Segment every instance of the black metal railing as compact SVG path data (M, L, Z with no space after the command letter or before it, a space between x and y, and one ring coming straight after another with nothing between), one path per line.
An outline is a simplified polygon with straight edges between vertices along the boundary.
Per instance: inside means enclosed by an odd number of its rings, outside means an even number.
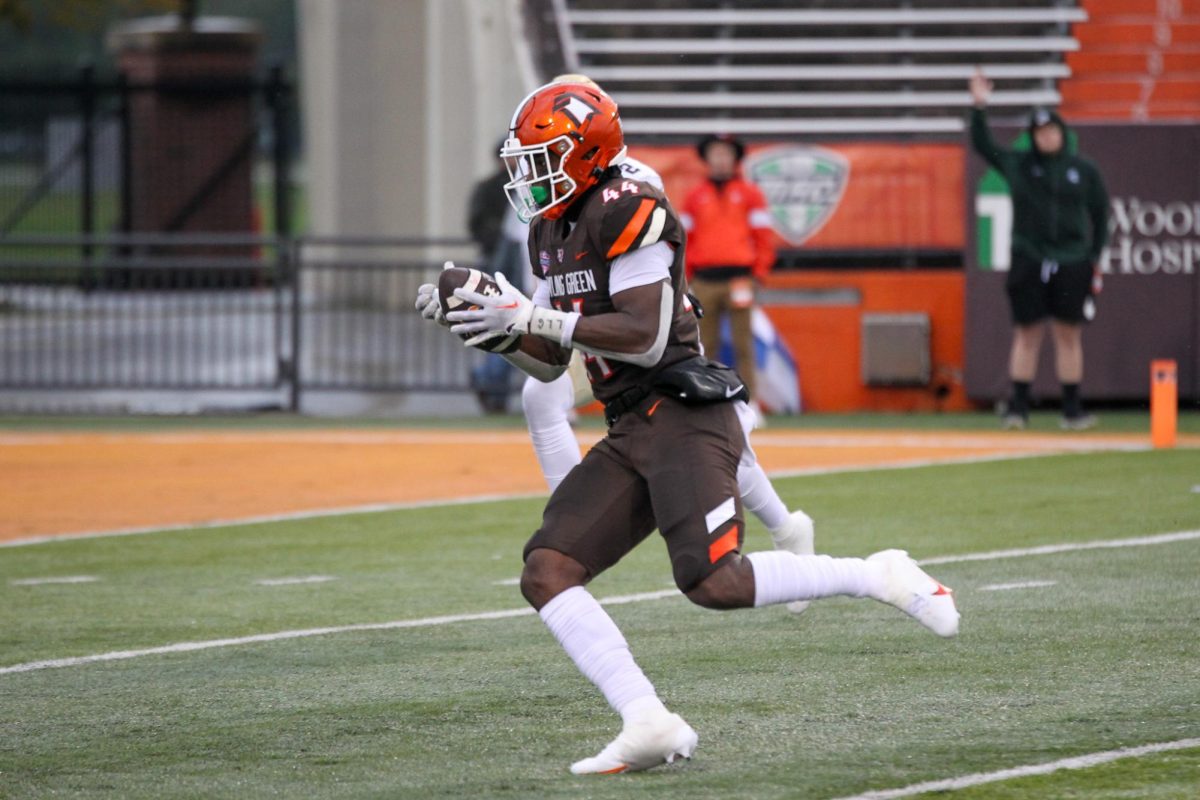
M467 240L138 234L83 237L46 236L0 238L0 390L282 390L295 410L303 392L322 390L460 392L470 390L470 371L486 357L419 318L412 303L418 285L434 279L447 258L468 264L474 246Z
M0 236L55 233L87 236L148 230L135 219L140 194L150 190L152 181L179 181L169 170L134 169L135 151L146 161L148 149L177 147L179 142L141 140L134 120L137 100L148 95L186 100L200 106L243 97L251 107L249 121L236 146L210 166L155 230L174 232L192 230L197 211L213 201L233 174L252 170L257 176L250 188L254 219L249 221L245 231L286 237L296 230L289 168L297 139L294 88L279 66L269 70L260 78L138 82L121 75L101 78L91 67L82 67L73 79L46 79L0 76Z

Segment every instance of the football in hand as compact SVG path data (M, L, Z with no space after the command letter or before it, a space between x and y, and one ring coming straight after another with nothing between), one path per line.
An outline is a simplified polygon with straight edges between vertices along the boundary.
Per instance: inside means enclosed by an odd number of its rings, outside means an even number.
M441 272L438 282L438 293L443 313L478 308L454 295L454 289L463 288L488 296L499 296L501 291L493 279L478 269L458 267L450 267ZM485 351L496 353L509 353L518 349L520 342L520 334L498 335L474 346ZM458 334L465 341L471 338L472 334Z

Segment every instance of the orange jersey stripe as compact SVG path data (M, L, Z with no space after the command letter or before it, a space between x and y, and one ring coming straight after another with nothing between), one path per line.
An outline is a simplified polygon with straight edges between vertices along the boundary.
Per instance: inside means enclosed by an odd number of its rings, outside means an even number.
M606 254L606 258L610 260L626 252L640 233L655 205L655 201L650 198L644 198L630 221Z
M735 524L730 530L711 543L709 549L710 563L715 563L726 554L738 548L739 526Z

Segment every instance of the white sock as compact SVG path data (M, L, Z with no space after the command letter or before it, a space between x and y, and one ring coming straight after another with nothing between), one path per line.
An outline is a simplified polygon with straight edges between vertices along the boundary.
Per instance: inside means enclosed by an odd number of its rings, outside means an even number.
M531 438L539 464L549 488L553 492L573 467L582 461L580 447L569 424L569 415L574 406L574 391L570 375L565 373L554 381L546 384L533 378L527 378L522 391L522 404Z
M540 610L539 615L582 673L598 687L611 705L626 721L647 711L665 708L657 696L654 688L634 660L624 637L606 612L584 587L577 586L560 593Z
M801 600L810 600L840 595L856 597L878 596L882 588L882 568L859 558L834 558L822 555L801 556L785 551L761 551L752 553L746 557L753 567L755 583L755 606L759 607Z
M751 510L769 530L775 531L788 524L790 519L788 509L776 492L761 466L756 463L748 466L743 464L739 465L737 474L738 484L744 507Z

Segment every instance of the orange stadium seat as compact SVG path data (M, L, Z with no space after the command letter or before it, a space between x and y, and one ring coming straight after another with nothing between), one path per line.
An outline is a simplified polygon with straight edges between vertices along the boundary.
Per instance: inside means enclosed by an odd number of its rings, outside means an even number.
M1090 20L1097 20L1109 17L1134 16L1155 17L1159 11L1159 0L1083 0L1080 5L1086 10ZM1181 14L1189 16L1194 15L1200 15L1200 0L1176 0Z
M1079 51L1066 53L1063 59L1073 74L1059 84L1063 113L1082 119L1200 119L1200 0L1084 0L1080 1L1089 18L1072 26L1071 33L1081 45Z
M1066 62L1075 76L1080 78L1101 75L1145 75L1152 69L1150 50L1139 51L1114 52L1092 51L1081 51L1067 54ZM1163 74L1187 72L1200 72L1200 48L1190 52L1165 52L1160 54Z
M1084 49L1097 46L1111 46L1124 48L1157 46L1162 47L1177 45L1194 45L1200 43L1200 22L1160 22L1148 21L1126 22L1091 22L1077 23L1073 28L1073 34Z
M1134 103L1142 99L1143 88L1140 81L1126 80L1087 79L1065 82L1062 87L1062 92L1064 107L1073 104L1098 102L1121 103Z
M1138 112L1128 103L1100 104L1088 104L1080 106L1072 106L1064 105L1060 110L1064 117L1072 122L1089 121L1121 121L1125 120L1138 121L1188 121L1200 118L1200 103L1158 103L1150 102L1144 109L1144 114Z

